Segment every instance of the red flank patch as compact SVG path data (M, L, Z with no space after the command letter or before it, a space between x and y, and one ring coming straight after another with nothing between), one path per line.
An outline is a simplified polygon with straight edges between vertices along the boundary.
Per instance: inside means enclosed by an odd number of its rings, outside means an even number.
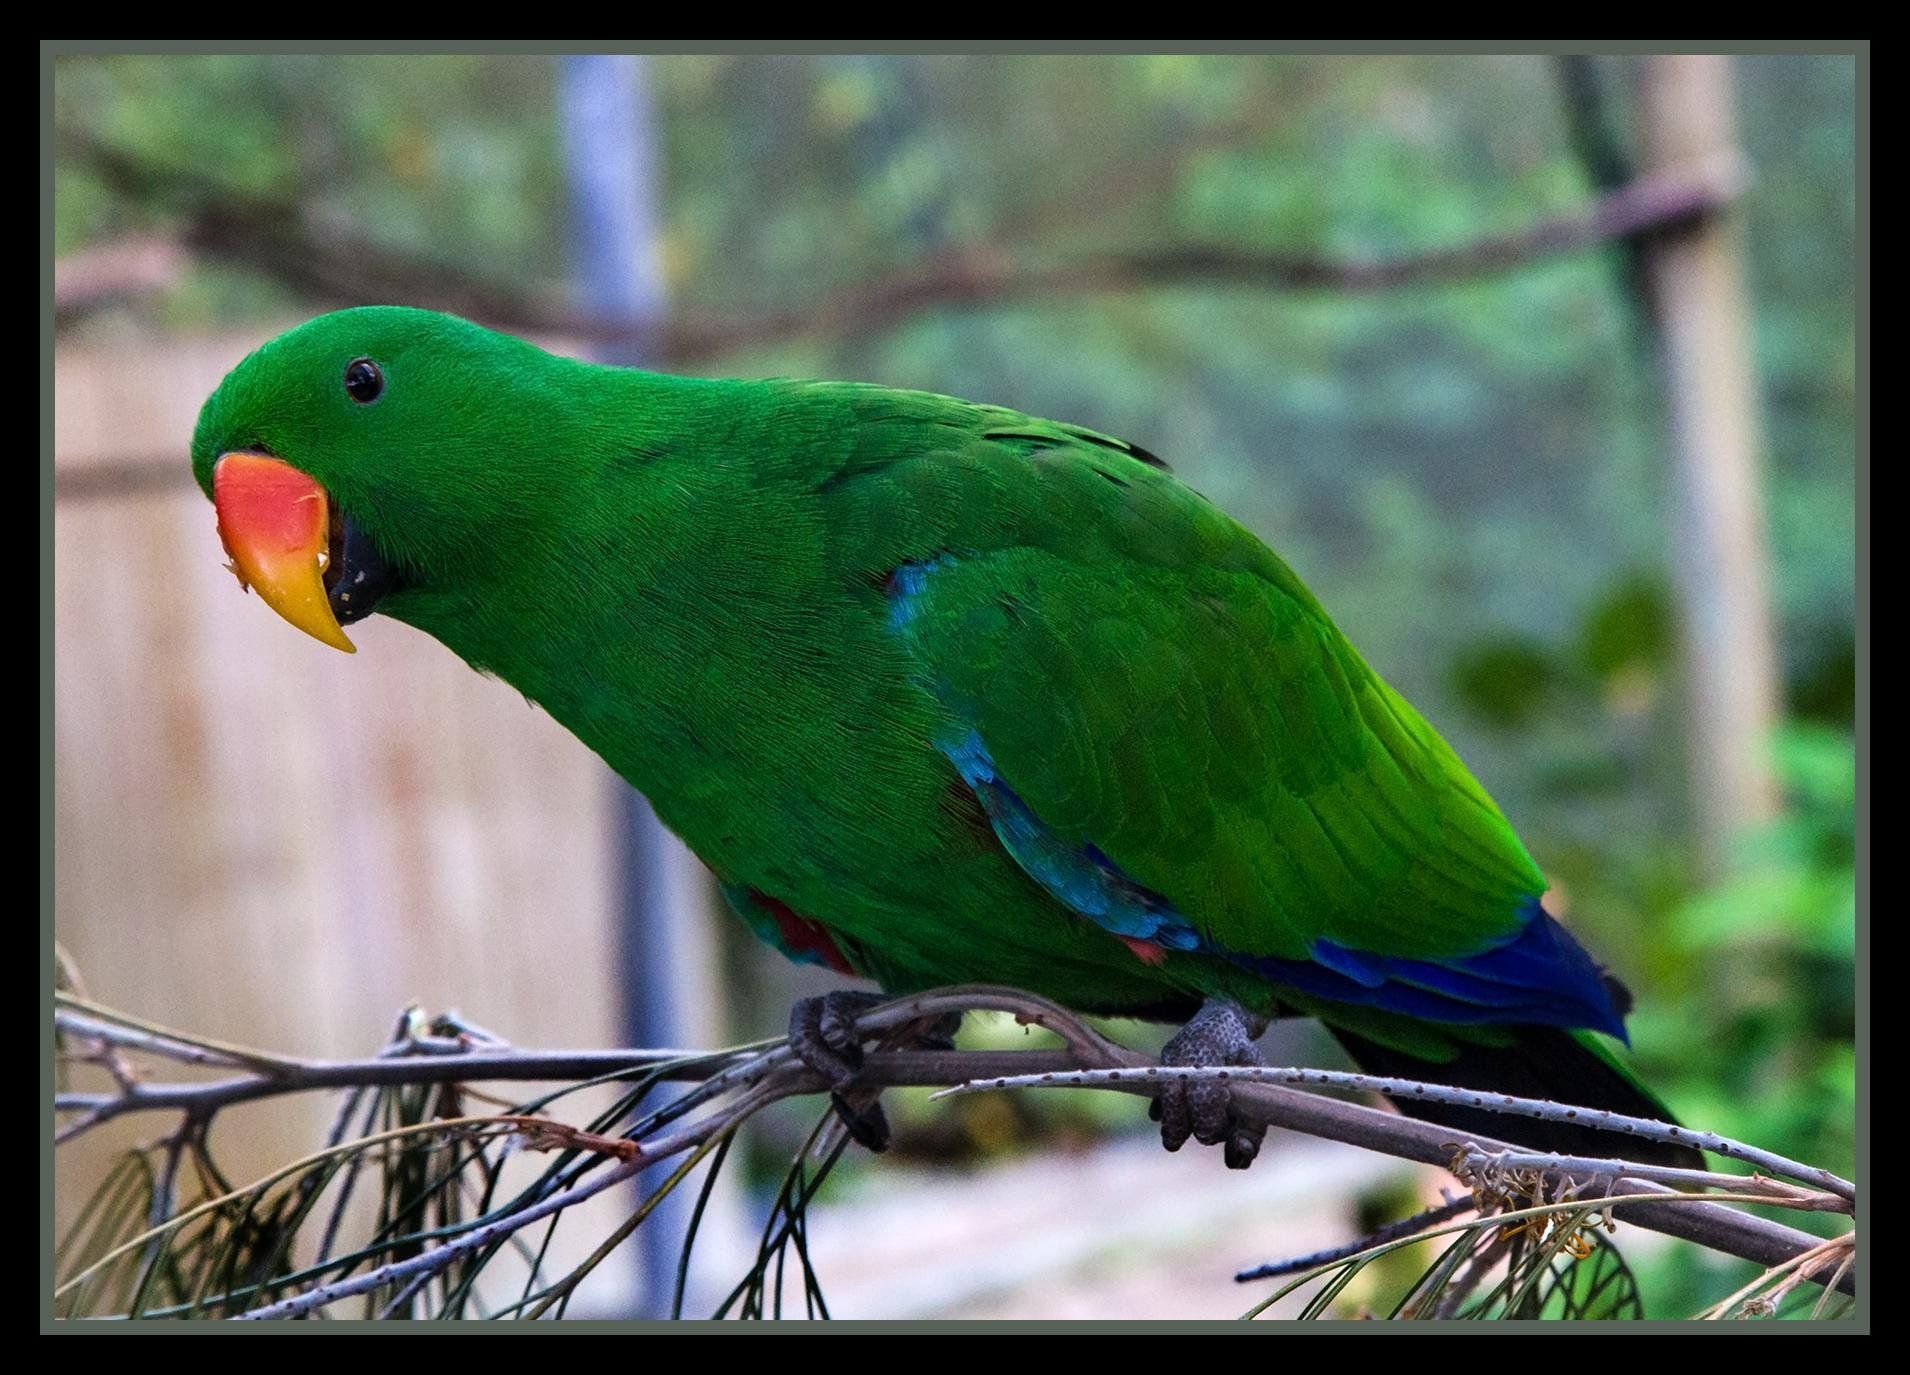
M752 888L750 897L771 914L775 921L784 947L792 955L813 954L829 968L845 975L855 976L859 974L843 954L826 928L820 924L797 913L784 902Z
M1142 963L1151 967L1158 967L1166 961L1167 952L1165 948L1157 944L1141 939L1122 935L1117 937Z

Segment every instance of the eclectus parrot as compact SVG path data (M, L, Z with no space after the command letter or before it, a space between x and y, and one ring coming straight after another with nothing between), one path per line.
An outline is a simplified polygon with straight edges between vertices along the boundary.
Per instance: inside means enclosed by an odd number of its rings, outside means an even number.
M376 610L420 629L541 705L626 778L715 873L740 917L784 953L902 993L966 981L1016 985L1085 1012L1187 1022L1165 1051L1169 1064L1250 1064L1268 1017L1316 1016L1367 1069L1662 1118L1667 1113L1597 1037L1624 1038L1628 995L1541 905L1547 882L1491 798L1432 727L1365 662L1286 563L1142 448L1092 430L943 396L852 383L691 379L573 361L442 313L374 306L324 315L266 344L233 369L200 412L191 457L236 574L294 626L349 652L344 627ZM1192 1135L1246 1166L1262 1133L1235 1118L1224 1086L1174 1084L1154 1104L1170 1150ZM791 1025L797 1051L845 1092L859 1060L849 994L800 1004ZM1405 1109L1458 1128L1576 1153L1655 1155L1630 1138L1408 1103ZM881 1144L879 1109L863 1108L857 1136Z

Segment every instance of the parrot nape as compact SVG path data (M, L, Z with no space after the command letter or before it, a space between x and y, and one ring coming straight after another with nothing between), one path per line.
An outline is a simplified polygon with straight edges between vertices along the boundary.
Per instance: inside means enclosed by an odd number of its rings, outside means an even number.
M1258 1064L1253 1042L1274 1015L1316 1016L1367 1069L1665 1119L1668 1114L1597 1037L1624 1038L1629 995L1540 904L1547 882L1491 798L1432 727L1369 667L1286 563L1142 448L1092 430L938 395L841 382L692 379L572 361L443 313L370 306L323 315L262 346L227 376L199 414L191 458L236 574L294 626L349 652L343 627L376 610L420 629L541 705L634 785L715 874L742 920L786 954L902 993L955 983L1013 984L1085 1013L1186 1021L1164 1057L1173 1064ZM829 1081L860 1140L886 1139L878 1108L845 1100L859 1062L851 993L799 1004L791 1042ZM1264 1130L1236 1120L1224 1085L1170 1085L1153 1106L1170 1150L1192 1135L1244 1168ZM1568 1153L1693 1158L1606 1133L1411 1103L1404 1110L1465 1130Z

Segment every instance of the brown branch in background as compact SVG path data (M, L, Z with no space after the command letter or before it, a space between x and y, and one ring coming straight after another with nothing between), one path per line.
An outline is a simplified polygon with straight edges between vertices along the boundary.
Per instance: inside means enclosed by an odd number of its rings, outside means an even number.
M698 348L713 352L813 332L844 339L879 330L928 307L977 306L1030 297L1081 294L1151 287L1229 284L1265 290L1362 292L1453 283L1507 271L1605 243L1669 231L1695 224L1728 204L1745 184L1741 169L1719 166L1692 177L1639 180L1580 211L1545 218L1523 229L1455 246L1392 258L1337 261L1224 246L1185 245L1162 249L1107 252L1052 266L1030 265L1002 248L954 251L936 262L778 316L704 329L691 337Z
M459 313L498 327L565 336L599 344L635 342L673 365L698 362L730 351L810 336L852 339L876 332L931 308L970 308L1021 299L1162 287L1233 285L1265 290L1362 292L1446 284L1497 274L1609 243L1634 241L1687 228L1715 214L1740 194L1748 178L1740 163L1682 169L1676 177L1641 178L1600 196L1581 209L1546 217L1524 228L1448 247L1388 258L1338 260L1212 243L1094 253L1064 263L1031 262L1025 250L1005 244L949 250L923 264L788 309L742 318L679 315L642 340L631 341L629 326L582 313L535 293L384 246L349 231L315 226L297 205L225 187L193 171L156 166L70 129L59 132L59 151L126 196L169 208L179 217L178 241L193 252L246 265L313 297L331 302L404 301Z
M906 270L784 310L736 318L680 313L638 342L643 354L676 365L701 363L737 349L814 336L849 341L891 328L924 311L1139 289L1231 285L1254 290L1367 292L1458 283L1511 271L1609 244L1641 245L1708 220L1741 193L1748 177L1734 161L1629 181L1602 194L1581 209L1544 218L1522 229L1416 254L1369 260L1336 260L1218 245L1099 252L1058 263L1041 263L1004 244L948 250ZM191 252L247 266L318 300L334 304L403 301L458 313L497 327L603 345L631 343L628 326L577 312L552 298L389 248L351 232L314 226L297 205L230 189L194 171L158 167L72 130L60 131L59 149L121 194L169 209L180 221L173 241L145 234L56 263L56 319L66 323L96 307L169 284ZM111 499L185 491L192 478L183 463L130 456L55 472L55 501ZM1136 172L1132 185L1151 186L1190 153L1224 144L1210 133L1176 149L1176 157Z

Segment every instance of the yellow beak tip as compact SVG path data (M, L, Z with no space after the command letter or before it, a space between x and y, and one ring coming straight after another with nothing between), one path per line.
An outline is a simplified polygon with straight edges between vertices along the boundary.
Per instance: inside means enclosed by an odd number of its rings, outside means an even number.
M235 576L291 624L324 643L345 653L355 653L355 646L344 633L332 610L322 575L331 533L329 502L323 487L309 476L271 456L240 451L223 455L214 467L214 499L219 532Z

